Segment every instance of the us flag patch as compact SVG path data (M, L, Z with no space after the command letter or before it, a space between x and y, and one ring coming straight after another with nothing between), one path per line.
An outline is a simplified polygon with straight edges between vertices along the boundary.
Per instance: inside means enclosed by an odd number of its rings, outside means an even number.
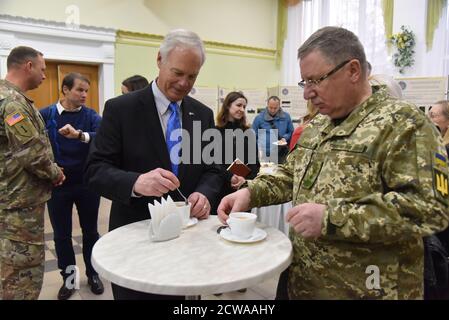
M6 117L5 122L10 126L12 126L16 124L26 118L19 112L16 113L12 114Z

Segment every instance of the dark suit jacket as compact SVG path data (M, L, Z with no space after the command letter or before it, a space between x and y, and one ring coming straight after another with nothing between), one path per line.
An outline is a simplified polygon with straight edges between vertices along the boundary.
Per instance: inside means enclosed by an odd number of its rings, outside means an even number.
M151 197L136 198L131 196L133 187L139 175L157 168L171 170L171 165L151 86L111 99L106 102L103 114L103 119L87 162L85 178L91 190L113 201L111 211L109 228L111 230L126 224L150 218L148 204L159 198ZM205 195L213 206L214 205L222 184L219 167L202 163L198 164L186 164L180 163L178 177L181 184L180 188L183 194L187 196L194 192L199 192ZM201 121L201 133L206 129L214 127L213 112L207 107L196 100L188 96L183 99L181 106L182 112L182 128L187 130L190 134L190 140L183 137L183 153L186 143L190 149L190 156L193 157L193 144L199 144L202 150L206 144L198 137L193 137L193 121ZM176 190L169 193L173 200L178 201L182 200Z

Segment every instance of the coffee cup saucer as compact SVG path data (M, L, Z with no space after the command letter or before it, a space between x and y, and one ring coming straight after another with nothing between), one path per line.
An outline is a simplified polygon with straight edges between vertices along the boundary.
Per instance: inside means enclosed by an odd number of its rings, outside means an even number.
M266 231L262 229L256 227L251 237L243 239L235 235L231 232L230 228L225 228L221 230L220 235L222 238L228 241L240 243L253 243L261 241L265 239L267 235Z
M187 223L184 227L184 228L188 228L193 226L197 224L198 223L198 219L195 217L191 217Z

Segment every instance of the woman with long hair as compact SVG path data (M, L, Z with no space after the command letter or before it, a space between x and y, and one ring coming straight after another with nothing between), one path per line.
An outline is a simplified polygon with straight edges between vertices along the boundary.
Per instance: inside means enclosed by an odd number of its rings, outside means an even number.
M144 77L140 75L135 75L123 80L121 88L122 94L124 94L141 89L145 87L149 84L148 80Z
M226 195L235 191L245 182L245 179L253 179L259 171L260 165L257 154L257 147L255 134L247 122L245 110L247 103L247 99L241 92L230 92L225 98L216 118L216 128L220 131L222 139L222 150L221 165L225 183L222 188L222 192L219 200ZM226 170L237 157L252 170L246 177L241 177ZM228 141L232 136L232 144Z
M216 210L221 199L227 195L237 190L246 180L255 178L259 171L260 165L258 158L256 136L253 130L247 122L245 110L247 105L247 99L241 92L230 92L225 98L216 118L216 127L221 133L222 152L221 163L222 173L224 177L224 182L217 202L211 212L216 214ZM251 170L248 175L244 177L234 174L227 170L237 157ZM232 136L232 144L227 141ZM239 290L239 292L246 292L245 288ZM222 294L218 292L217 296Z
M290 152L294 148L304 129L307 125L318 113L318 109L314 106L310 100L307 103L307 113L303 118L303 123L296 128L293 133L290 142L289 148Z

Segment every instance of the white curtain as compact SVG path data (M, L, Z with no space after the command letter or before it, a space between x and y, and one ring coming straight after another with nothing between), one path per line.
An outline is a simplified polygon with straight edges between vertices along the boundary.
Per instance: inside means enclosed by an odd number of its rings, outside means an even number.
M302 20L303 4L288 8L288 17L287 34L283 49L281 69L281 85L296 85L299 81L299 75L297 58L297 50L299 47L300 41L302 38Z
M432 49L424 54L423 65L423 70L426 76L449 76L449 17L446 5L443 12L437 28L434 33L434 38L433 42Z
M387 51L381 4L381 0L367 0L363 1L355 0L305 0L299 4L288 9L288 29L286 42L284 46L282 72L282 85L295 85L300 79L299 69L296 52L299 47L313 32L326 25L339 26L349 29L357 35L364 46L367 59L371 64L373 68L373 73L393 74L393 68Z

